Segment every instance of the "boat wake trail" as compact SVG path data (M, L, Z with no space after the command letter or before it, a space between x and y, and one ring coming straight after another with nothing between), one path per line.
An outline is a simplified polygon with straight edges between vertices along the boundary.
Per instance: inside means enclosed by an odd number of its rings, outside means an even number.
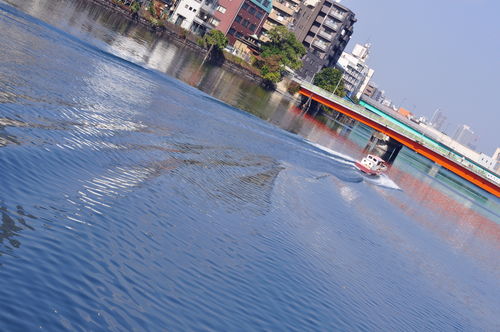
M390 189L398 190L402 190L396 183L385 174L381 174L380 176L373 178L367 176L365 177L364 178L366 182L378 186Z

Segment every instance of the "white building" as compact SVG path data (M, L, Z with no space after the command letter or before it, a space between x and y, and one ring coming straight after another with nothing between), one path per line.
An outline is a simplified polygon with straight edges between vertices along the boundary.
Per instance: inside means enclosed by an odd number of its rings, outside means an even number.
M370 46L372 45L368 44L362 45L356 44L351 54L349 53L343 52L336 65L343 71L343 76L344 86L347 91L348 96L355 97L359 99L362 93L365 89L374 73L373 69L369 68L367 64L365 63L368 58Z
M443 131L447 118L444 114L440 108L436 109L431 118L430 123L431 126L438 130Z
M454 139L462 144L467 146L472 149L475 149L477 145L478 139L477 135L474 134L474 133L469 126L465 125L460 125L462 126L459 126L454 136L453 137Z
M495 162L492 157L489 156L481 152L479 158L477 162L482 166L490 170L494 170Z
M213 14L217 6L217 2L212 0L178 0L176 6L176 7L170 18L170 21L177 25L178 25L185 29L201 35L214 28L217 23L213 16Z

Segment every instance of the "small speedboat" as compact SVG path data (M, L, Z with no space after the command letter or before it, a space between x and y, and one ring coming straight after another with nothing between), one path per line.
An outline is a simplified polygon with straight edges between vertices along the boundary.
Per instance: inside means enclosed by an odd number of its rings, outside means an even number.
M374 155L368 154L368 155L361 160L362 161L355 162L355 167L364 173L373 176L377 176L381 174L387 170L387 166L384 160L379 157Z

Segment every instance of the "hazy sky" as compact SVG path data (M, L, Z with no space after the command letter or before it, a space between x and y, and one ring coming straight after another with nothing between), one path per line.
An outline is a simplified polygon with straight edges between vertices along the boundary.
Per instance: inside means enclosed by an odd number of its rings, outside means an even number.
M370 42L372 46L368 64L376 71L372 79L394 103L410 110L415 114L429 117L439 107L448 118L448 125L443 128L452 136L459 124L467 124L479 137L478 151L492 155L495 149L500 146L500 104L496 100L500 95L500 0L422 0L418 1L396 0L344 0L340 3L354 11L358 20L354 27L354 33L346 51L350 52L356 43Z

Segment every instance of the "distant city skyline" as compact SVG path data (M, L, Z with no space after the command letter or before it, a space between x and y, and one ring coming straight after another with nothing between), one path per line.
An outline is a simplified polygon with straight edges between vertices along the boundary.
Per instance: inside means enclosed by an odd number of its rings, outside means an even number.
M373 44L368 64L376 71L372 79L396 105L408 109L418 116L424 116L429 120L436 109L440 109L447 118L445 128L450 136L461 125L468 125L480 138L477 150L491 156L500 143L500 109L489 99L496 96L499 87L500 67L500 25L497 20L497 15L500 11L500 2L492 0L443 0L438 2L427 0L412 2L393 0L371 1L345 0L341 2L355 13L358 20L354 26L354 33L347 48L349 50L357 43L363 44L367 42Z

